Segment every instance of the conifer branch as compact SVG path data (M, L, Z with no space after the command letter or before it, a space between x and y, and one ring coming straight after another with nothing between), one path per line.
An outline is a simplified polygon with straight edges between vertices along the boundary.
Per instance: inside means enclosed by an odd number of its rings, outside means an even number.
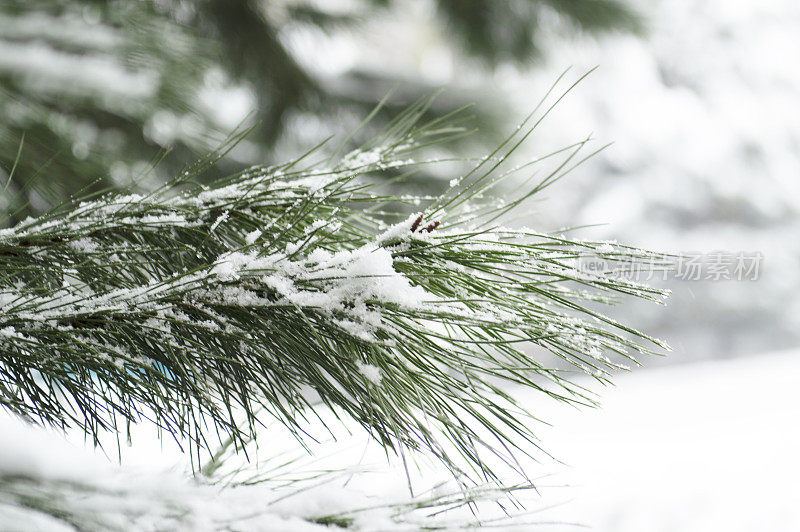
M332 167L306 163L314 154L278 167L254 167L208 187L194 182L203 165L149 195L111 195L63 206L49 214L0 231L0 405L26 418L63 427L76 426L95 436L147 418L179 439L189 437L199 449L212 447L211 435L244 443L260 423L256 411L276 417L302 437L302 421L318 396L319 402L360 422L387 450L429 450L455 471L484 480L494 477L484 458L488 452L513 465L515 452L534 440L530 414L503 390L503 382L532 387L557 400L587 403L592 398L572 380L573 373L548 367L537 359L536 347L557 355L573 368L606 382L621 358L652 351L644 343L659 342L597 313L595 302L610 302L620 293L660 302L665 293L615 276L583 272L574 262L599 253L610 263L651 260L657 255L623 246L570 240L528 229L505 229L491 221L518 203L483 199L497 185L502 165L481 163L429 210L398 215L397 199L362 179L382 169L418 165L410 157L416 146L441 141L453 132L446 124L418 125L425 101L398 117L368 149L352 152ZM564 158L536 191L558 178L584 144L556 155ZM508 153L494 154L501 164Z

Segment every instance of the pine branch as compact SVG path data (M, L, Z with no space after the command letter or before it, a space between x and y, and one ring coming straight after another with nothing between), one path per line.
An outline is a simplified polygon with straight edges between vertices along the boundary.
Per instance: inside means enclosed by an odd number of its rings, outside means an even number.
M62 427L76 426L95 436L147 418L178 439L189 437L199 450L231 435L238 446L254 434L260 409L283 422L302 439L302 422L316 400L361 423L387 450L428 450L457 472L486 480L494 477L485 460L488 452L513 465L515 454L534 441L530 420L534 417L504 391L504 382L532 387L557 400L590 403L592 398L572 380L573 372L545 367L534 348L549 350L576 370L604 382L622 365L608 357L651 352L643 343L661 343L597 313L595 302L610 302L620 293L660 302L665 293L609 274L587 274L573 263L599 254L611 264L660 259L657 255L623 246L570 240L528 229L505 229L492 221L521 203L487 199L500 182L515 136L427 208L409 216L397 214L398 197L382 195L379 186L367 184L368 174L387 168L416 167L410 157L415 147L441 141L454 132L444 123L417 125L428 104L422 101L391 123L368 150L353 152L334 165L307 163L315 154L277 167L255 167L208 187L195 183L203 167L190 171L150 195L113 195L69 205L0 233L0 404L25 418ZM584 143L552 156L562 158L533 192L561 177Z

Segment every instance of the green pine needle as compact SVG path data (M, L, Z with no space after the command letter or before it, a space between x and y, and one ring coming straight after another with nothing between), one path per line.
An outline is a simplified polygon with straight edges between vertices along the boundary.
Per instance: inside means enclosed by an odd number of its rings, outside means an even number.
M502 228L494 220L521 202L487 199L501 182L497 175L514 175L503 166L520 137L514 137L443 196L413 215L397 213L398 199L367 183L370 173L421 164L410 159L416 147L444 140L454 133L447 123L418 124L430 103L427 99L400 115L367 149L350 153L331 166L309 162L316 153L277 167L255 167L207 187L194 181L211 159L149 195L110 195L88 201L68 203L49 214L0 231L0 404L24 418L61 427L77 426L95 437L147 419L179 439L189 438L196 449L213 447L211 436L244 445L264 417L273 415L303 439L303 421L318 402L356 420L388 450L400 453L407 449L431 452L455 471L482 480L494 478L486 456L493 455L514 466L514 454L534 442L532 415L503 390L508 382L530 387L557 400L586 403L592 399L573 379L576 370L606 382L622 358L652 351L644 344L657 342L598 313L595 302L610 302L620 293L660 302L665 293L612 275L584 273L574 262L599 254L611 265L659 259L657 255L623 246L577 241L532 230ZM552 157L563 157L536 192L567 171L584 142ZM568 363L559 370L543 365L536 350L545 349Z

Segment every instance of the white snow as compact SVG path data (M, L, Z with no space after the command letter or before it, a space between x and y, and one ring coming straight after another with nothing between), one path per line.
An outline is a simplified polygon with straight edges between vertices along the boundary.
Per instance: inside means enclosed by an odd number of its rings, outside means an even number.
M7 531L46 530L77 530L67 523L81 524L83 529L102 530L116 529L137 530L152 530L211 531L230 526L242 531L281 530L295 532L327 530L302 519L297 515L311 515L308 509L273 504L274 493L260 487L224 490L191 482L179 473L140 468L114 466L98 452L90 452L70 444L60 435L27 425L2 413L0 417L0 492L0 528ZM50 517L48 513L28 506L37 499L40 507L58 508L73 516L60 521Z
M108 99L109 97L138 99L152 96L157 88L158 79L154 73L146 71L135 72L128 69L117 60L103 56L69 54L40 43L21 44L0 40L0 72L13 72L20 77L30 89L44 94L61 92L82 95L89 93Z
M603 243L595 249L599 253L613 253L614 251L614 247L609 243Z
M248 245L252 245L261 235L261 230L257 229L245 235L245 241Z
M82 17L69 13L59 16L51 16L43 12L27 14L23 12L11 18L0 18L0 34L7 39L46 39L70 44L88 48L99 48L105 50L111 50L116 49L124 43L119 34L106 25L88 23L86 16Z
M87 238L84 238L69 242L68 245L76 251L86 253L91 253L97 251L99 245L95 242Z
M222 223L226 221L230 213L230 210L226 210L214 221L208 231L213 233L216 228Z
M407 278L395 270L392 255L388 250L375 244L369 244L354 250L343 250L332 254L320 248L315 249L303 263L291 263L282 266L282 271L263 278L287 300L298 307L313 308L328 314L344 314L349 318L338 322L353 334L367 340L371 340L373 331L381 322L380 309L367 307L367 302L374 300L385 304L394 304L406 309L419 308L424 301L432 299L421 287L411 285ZM323 286L324 290L303 288L304 281L313 281L316 286Z
M373 365L368 364L359 362L357 366L360 373L371 382L377 386L380 385L383 377L380 368Z
M602 390L602 409L553 413L554 427L541 431L544 446L569 465L565 469L554 468L545 485L571 484L571 488L544 488L546 503L565 503L545 513L550 518L584 522L597 531L747 531L800 529L800 457L796 451L800 446L800 351L755 355L747 359L692 364L636 372L616 378L616 388Z
M80 448L68 444L60 434L34 429L4 412L0 416L0 473L3 477L20 476L53 480L71 480L82 481L101 480L112 468L109 464L81 452Z
M24 338L23 334L18 332L13 326L8 326L0 329L0 336L11 338Z
M249 253L231 252L220 257L210 271L221 282L233 281L243 275L259 276L260 282L276 291L282 299L278 304L287 302L301 308L313 308L334 318L337 323L352 334L370 341L374 330L381 325L381 310L369 302L379 302L381 306L396 305L407 310L416 309L435 298L420 287L412 285L407 277L395 270L393 254L381 245L386 239L405 234L410 235L408 228L411 222L407 221L392 227L372 242L351 250L342 250L332 253L322 248L316 248L306 257L290 258L297 249L295 245L287 245L286 254L280 253L261 257L254 251ZM235 304L250 305L271 304L244 290L234 290L223 286L216 290L199 290L197 296L218 301L223 298ZM317 229L326 224L318 224Z
M553 426L538 426L542 447L563 463L538 455L539 462L525 462L528 474L536 480L540 493L520 494L531 514L517 519L547 523L546 530L576 530L576 523L600 532L681 531L724 532L800 529L800 455L796 452L800 445L800 351L756 355L743 359L640 370L617 378L617 387L599 389L603 408L575 410L516 387L509 391ZM269 484L225 490L190 483L178 471L163 472L166 464L187 464L170 443L156 444L154 431L145 426L135 433L131 449L122 449L126 467L112 466L96 452L81 452L53 434L23 426L20 422L0 416L0 479L18 475L41 480L46 486L58 479L99 488L98 492L86 494L74 506L99 512L99 519L112 519L131 525L203 531L228 520L241 520L240 530L319 530L296 518L408 499L405 473L401 460L387 465L378 446L356 429L354 435L312 445L318 460L301 460L297 469L344 468L343 475L303 494L276 503ZM0 496L0 522L20 530L44 519L39 513L10 504L5 496ZM410 469L417 494L448 480L447 474L423 459ZM358 522L361 530L392 530L384 510L362 515ZM280 427L271 426L270 450L291 457L292 440ZM191 521L180 521L168 507L191 509ZM532 529L520 523L519 530Z
M380 149L373 149L364 151L358 150L353 151L344 156L342 160L342 165L346 167L355 169L366 166L376 165L381 161L382 153Z

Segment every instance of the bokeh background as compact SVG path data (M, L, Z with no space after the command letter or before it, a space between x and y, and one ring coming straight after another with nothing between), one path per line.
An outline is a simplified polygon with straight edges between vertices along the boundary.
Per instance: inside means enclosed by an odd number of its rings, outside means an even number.
M645 367L680 365L622 377L603 414L561 418L548 442L584 471L575 481L589 486L580 506L565 506L561 517L585 518L609 530L769 529L800 520L790 504L800 467L791 450L800 441L796 425L799 374L796 353L769 354L800 346L800 4L789 0L217 0L179 1L1 0L0 5L0 195L0 224L7 226L58 204L71 194L118 189L149 189L222 144L234 130L254 128L208 175L208 179L254 164L278 162L294 157L329 136L346 137L382 99L386 104L375 119L375 127L420 97L444 89L429 113L433 117L471 103L477 133L449 148L459 156L483 156L516 127L563 71L572 80L598 67L563 100L516 156L522 162L593 135L595 146L614 143L546 191L521 222L549 232L582 225L577 237L611 240L671 253L761 253L757 280L667 280L674 296L663 309L630 301L609 313L669 342L675 350L668 356L642 360ZM404 186L430 192L445 189L453 174L433 169ZM740 519L744 506L752 520Z

